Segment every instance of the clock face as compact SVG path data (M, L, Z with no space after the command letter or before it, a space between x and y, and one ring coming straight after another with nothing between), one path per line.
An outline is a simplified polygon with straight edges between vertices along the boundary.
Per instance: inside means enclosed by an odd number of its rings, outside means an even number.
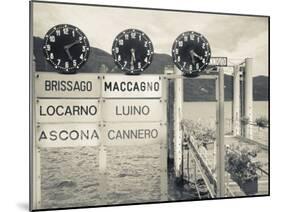
M85 35L81 30L74 26L70 25L63 24L55 26L49 30L45 36L44 41L43 51L47 61L57 70L62 73L75 73L87 60L90 52L90 48L88 40Z
M118 34L113 43L112 49L112 53L113 57L115 63L120 69L128 74L139 74L142 72L151 64L154 52L153 51L153 46L151 41L147 35L140 30L132 29L128 29Z
M205 69L210 61L211 55L211 51L210 46L206 38L202 35L196 32L190 31L185 32L178 36L173 45L172 50L172 55L174 63L184 74L189 75L196 75Z

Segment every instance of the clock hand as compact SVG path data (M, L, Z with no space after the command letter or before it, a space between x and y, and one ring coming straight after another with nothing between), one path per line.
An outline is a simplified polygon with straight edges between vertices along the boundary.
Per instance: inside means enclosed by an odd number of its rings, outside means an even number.
M135 53L135 49L131 48L133 49L130 49L131 55L131 66L133 66L135 61L136 61Z
M192 55L200 59L201 61L203 58L197 54L194 50L192 50L190 51Z
M192 49L189 53L191 57L192 63L193 65L195 62L193 51L194 52Z
M72 43L64 46L64 49L66 53L67 54L69 59L72 60L72 57L69 51L70 48L75 45L81 42L78 40L77 40Z
M72 57L70 53L68 48L65 48L65 51L70 61L71 59L72 61Z
M64 49L69 49L73 46L81 42L79 41L81 40L77 40L72 43L64 46Z

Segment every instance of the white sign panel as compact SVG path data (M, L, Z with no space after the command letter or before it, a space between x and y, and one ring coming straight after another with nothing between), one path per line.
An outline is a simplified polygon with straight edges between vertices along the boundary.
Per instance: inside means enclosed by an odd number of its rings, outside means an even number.
M113 74L109 76L105 75L102 81L102 96L105 98L161 98L162 94L162 77L157 75L141 75L133 76Z
M103 136L106 142L106 145L140 145L149 144L157 142L161 142L161 140L165 139L165 135L164 135L166 131L164 130L166 126L159 123L110 123L112 124L107 123L103 131Z
M36 139L38 147L61 147L82 146L94 146L99 145L101 137L100 130L97 124L83 124L41 124L37 127L36 132Z
M120 100L116 99L106 99L103 104L103 117L104 121L109 122L148 122L146 121L165 122L164 107L165 104L161 100L157 99L150 99L146 100L138 99L124 99Z
M42 99L38 99L36 105L36 116L37 122L95 122L100 121L100 117L101 111L99 100L93 99Z
M100 98L100 85L101 81L98 75L94 74L74 74L70 75L55 73L36 72L35 75L35 96L38 97L54 97L54 98L58 97L63 98L67 97L92 98Z
M209 65L211 66L215 66L226 67L227 65L227 57L211 57L210 60Z

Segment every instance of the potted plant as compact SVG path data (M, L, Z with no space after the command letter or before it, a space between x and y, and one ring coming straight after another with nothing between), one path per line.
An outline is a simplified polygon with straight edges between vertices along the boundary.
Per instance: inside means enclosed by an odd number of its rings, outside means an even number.
M259 117L261 118L257 118L255 121L256 125L261 128L269 127L268 126L268 121L266 117Z
M247 195L251 195L257 193L258 191L258 177L257 170L259 166L259 163L254 161L253 158L257 156L255 151L250 151L246 149L238 150L239 151L229 148L228 147L226 154L226 171L230 172L231 177L240 187Z

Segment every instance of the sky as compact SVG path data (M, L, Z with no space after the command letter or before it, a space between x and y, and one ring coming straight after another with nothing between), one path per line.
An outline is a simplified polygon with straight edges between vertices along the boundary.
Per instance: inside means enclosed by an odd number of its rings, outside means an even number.
M43 37L49 29L58 24L70 24L76 26L85 33L92 47L100 48L110 53L113 41L116 35L122 31L129 28L133 28L141 30L146 33L153 43L154 52L159 53L163 53L171 55L172 44L178 35L186 31L195 31L204 35L209 42L211 47L212 57L228 57L229 65L239 64L245 58L249 57L254 58L254 75L268 75L268 19L263 17L238 16L228 15L208 14L198 13L135 9L117 8L75 5L40 3L34 3L33 10L33 32L34 36Z

